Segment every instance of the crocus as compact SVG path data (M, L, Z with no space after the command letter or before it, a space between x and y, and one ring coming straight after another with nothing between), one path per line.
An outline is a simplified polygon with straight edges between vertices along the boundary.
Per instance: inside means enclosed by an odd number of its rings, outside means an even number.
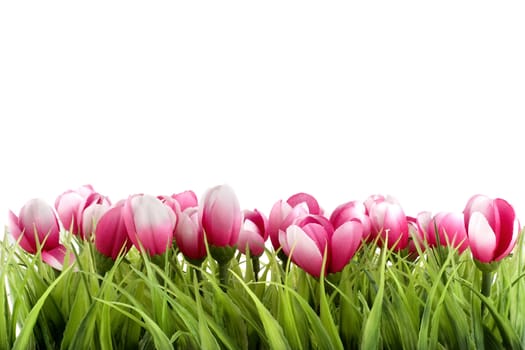
M200 221L209 244L218 247L222 247L227 246L232 247L236 245L239 235L242 220L239 202L232 188L227 185L221 185L212 188L207 191L201 203L199 210L199 215Z
M122 201L106 211L100 218L96 226L95 233L95 246L98 251L104 255L114 260L118 257L119 253L125 254L132 246L132 242L129 238L128 234L122 213L123 213L124 201Z
M247 247L253 256L259 256L263 254L265 246L265 243L268 237L267 224L267 219L264 214L256 209L252 210L245 210L243 213L243 221L238 240L238 249L245 255Z
M176 223L176 216L174 212L157 198L155 196L138 194L130 196L125 202L122 213L127 231L130 239L137 249L141 250L143 249L151 256L165 253L173 242L173 234Z
M8 223L9 229L14 238L18 241L21 247L28 252L33 254L37 253L40 247L42 260L51 266L57 269L62 269L64 263L66 252L66 248L59 243L59 235L60 229L57 217L51 206L43 200L39 199L31 199L22 208L18 217L10 210L8 214ZM70 256L70 263L74 257Z
M487 263L499 261L508 255L515 246L520 228L513 207L506 201L500 198L492 199L483 195L475 195L469 199L464 210L464 222L467 233L470 249L474 258L482 263Z
M294 222L298 218L309 214L316 215L321 215L322 211L316 199L309 194L301 192L290 196L286 201L280 200L275 203L272 208L268 220L268 234L275 250L280 249L279 234L279 230L284 230Z
M371 237L374 239L379 236L378 244L381 245L385 244L389 249L402 250L408 245L408 225L406 216L403 210L397 201L392 197L372 196L365 204L367 207L371 223L372 232Z
M445 246L450 246L458 249L458 252L463 252L468 246L468 241L464 221L464 217L461 213L447 212L441 212L436 214L430 222L427 228L429 245L432 246L440 245Z
M203 230L198 218L198 207L190 207L178 214L177 224L175 230L175 240L179 249L186 258L197 261L202 259L207 255Z
M60 221L65 229L71 231L73 234L78 235L82 238L85 238L82 229L82 225L83 213L86 208L93 204L103 204L109 206L110 202L108 198L96 192L91 185L84 185L75 190L69 190L59 195L55 201L55 208L58 214Z

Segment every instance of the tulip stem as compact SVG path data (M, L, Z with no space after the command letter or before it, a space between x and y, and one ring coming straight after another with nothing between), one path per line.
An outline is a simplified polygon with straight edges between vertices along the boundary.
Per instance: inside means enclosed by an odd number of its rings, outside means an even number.
M488 298L490 295L493 278L493 271L482 271L482 284L481 293Z
M219 263L219 278L221 286L224 292L228 283L229 277L229 261L227 262L223 262Z
M254 279L256 283L258 280L258 275L260 271L260 264L259 257L255 256L251 256L253 269Z

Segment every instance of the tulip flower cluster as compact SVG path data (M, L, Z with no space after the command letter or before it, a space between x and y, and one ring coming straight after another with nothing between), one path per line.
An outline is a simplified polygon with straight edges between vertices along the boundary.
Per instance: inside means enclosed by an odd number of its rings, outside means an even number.
M107 197L95 191L90 184L63 193L56 199L54 209L41 199L30 200L21 210L19 216L9 211L9 230L22 248L31 253L41 252L42 260L59 270L66 260L72 263L74 255L66 255L66 249L59 241L61 228L83 240L92 240L100 253L114 260L134 247L151 256L160 255L175 247L190 261L203 261L208 254L207 247L230 247L257 257L264 253L269 238L274 250L313 276L339 272L347 266L362 244L374 244L395 251L407 251L410 255L437 246L449 246L461 253L470 248L473 258L483 264L501 260L510 253L516 243L520 226L512 206L503 199L491 199L482 195L474 195L467 203L463 213L441 212L434 215L424 211L414 217L406 215L401 206L392 196L372 195L363 201L354 200L340 205L327 217L317 200L310 194L298 193L285 200L278 200L271 209L268 218L260 209L241 210L237 197L230 186L217 186L207 191L200 203L192 190L170 195L134 194L113 204Z

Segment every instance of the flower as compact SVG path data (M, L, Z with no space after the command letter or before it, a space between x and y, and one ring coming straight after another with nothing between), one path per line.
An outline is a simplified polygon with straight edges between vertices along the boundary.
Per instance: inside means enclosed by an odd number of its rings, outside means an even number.
M306 193L300 192L289 197L286 201L280 200L275 203L272 208L268 220L268 234L275 251L280 248L279 230L284 230L291 225L293 221L300 217L310 214L317 215L321 215L322 211L316 199L312 196Z
M218 247L228 246L232 247L236 245L239 235L241 224L241 214L239 202L232 188L227 185L221 185L209 189L206 193L199 209L199 215L200 221L209 244Z
M108 206L111 204L108 198L96 192L91 185L84 185L75 190L70 190L66 191L57 197L55 201L55 208L57 211L60 221L65 229L70 231L74 234L79 236L84 239L85 237L82 223L84 210L92 204L102 204ZM88 236L91 232L87 232Z
M203 259L207 253L204 238L204 233L198 218L198 207L188 207L178 215L178 219L174 234L175 236L175 240L179 249L187 259L198 260L196 261Z
M513 208L508 202L500 198L492 199L486 196L477 194L471 197L468 202L464 210L464 222L467 233L470 249L474 258L480 262L485 263L495 262L500 260L507 256L512 250L516 243L520 227Z
M57 217L51 206L42 199L32 199L25 204L20 211L19 216L17 216L10 210L8 214L8 223L9 229L14 238L18 241L21 247L28 252L33 254L37 253L40 249L42 260L51 266L59 270L62 269L66 255L66 248L59 243L59 237L60 229ZM74 260L74 256L70 256L70 262Z
M346 222L358 219L362 225L363 231L363 239L367 239L371 232L371 226L370 219L367 214L367 210L365 204L360 201L351 201L340 205L331 213L330 220L334 227L337 228Z
M363 227L359 220L346 221L334 231L333 227L330 221L322 215L310 215L299 218L291 225L287 227L285 231L281 230L279 235L280 243L285 254L291 258L294 263L310 274L316 277L320 276L322 272L324 254L327 254L325 273L335 273L341 271L348 263L359 247L362 239Z
M173 235L176 223L176 216L172 209L171 209L154 196L145 194L131 195L125 202L122 213L129 238L139 250L143 249L150 255L164 254L173 242Z
M458 249L458 252L463 252L468 246L468 240L464 222L464 217L461 213L447 212L441 212L436 214L428 224L427 231L429 246L435 246L439 245L446 246L451 246ZM436 227L437 229L437 235L436 232Z
M110 258L115 261L120 253L124 254L132 247L132 243L129 237L125 222L123 216L124 201L121 201L114 206L108 209L100 218L97 224L95 232L95 246L98 251L104 255Z
M265 243L268 238L267 223L268 221L264 214L256 209L252 210L245 210L243 213L243 221L238 240L238 248L241 253L246 254L246 248L248 248L253 256L259 256L263 254L265 246Z
M406 215L396 199L390 196L385 197L381 196L372 196L364 203L367 208L371 223L371 228L372 232L371 237L374 239L379 236L378 245L386 244L389 249L402 250L408 245L408 225Z

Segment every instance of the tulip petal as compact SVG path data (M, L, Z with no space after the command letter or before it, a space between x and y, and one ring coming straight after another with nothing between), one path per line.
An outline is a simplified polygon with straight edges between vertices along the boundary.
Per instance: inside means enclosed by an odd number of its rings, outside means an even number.
M67 250L64 246L60 245L55 248L50 250L44 251L41 252L42 261L46 263L57 270L62 270L66 259L66 254ZM75 256L71 253L68 258L68 264L71 265L75 260Z
M363 234L363 225L358 221L347 221L341 225L335 230L331 240L331 253L330 272L334 273L342 270L349 262L356 252L360 245Z
M517 232L514 227L515 223L515 213L513 207L509 203L502 199L494 199L494 205L498 214L495 215L499 216L499 228L496 229L496 248L494 252L494 257L498 260L503 257L504 257L503 253L507 251L510 246L510 249L514 248L512 243L515 239L517 235Z
M496 236L491 226L483 214L479 212L472 212L470 218L468 228L469 245L473 256L481 262L490 262L493 260L496 243Z
M297 206L301 203L306 203L307 206L309 211L309 214L319 215L321 214L321 210L319 205L316 199L312 196L306 193L297 193L288 198L287 203L293 207Z
M320 277L323 260L323 253L319 251L318 246L301 228L296 225L292 225L286 229L287 244L290 249L291 258L293 262L307 272L316 277Z

